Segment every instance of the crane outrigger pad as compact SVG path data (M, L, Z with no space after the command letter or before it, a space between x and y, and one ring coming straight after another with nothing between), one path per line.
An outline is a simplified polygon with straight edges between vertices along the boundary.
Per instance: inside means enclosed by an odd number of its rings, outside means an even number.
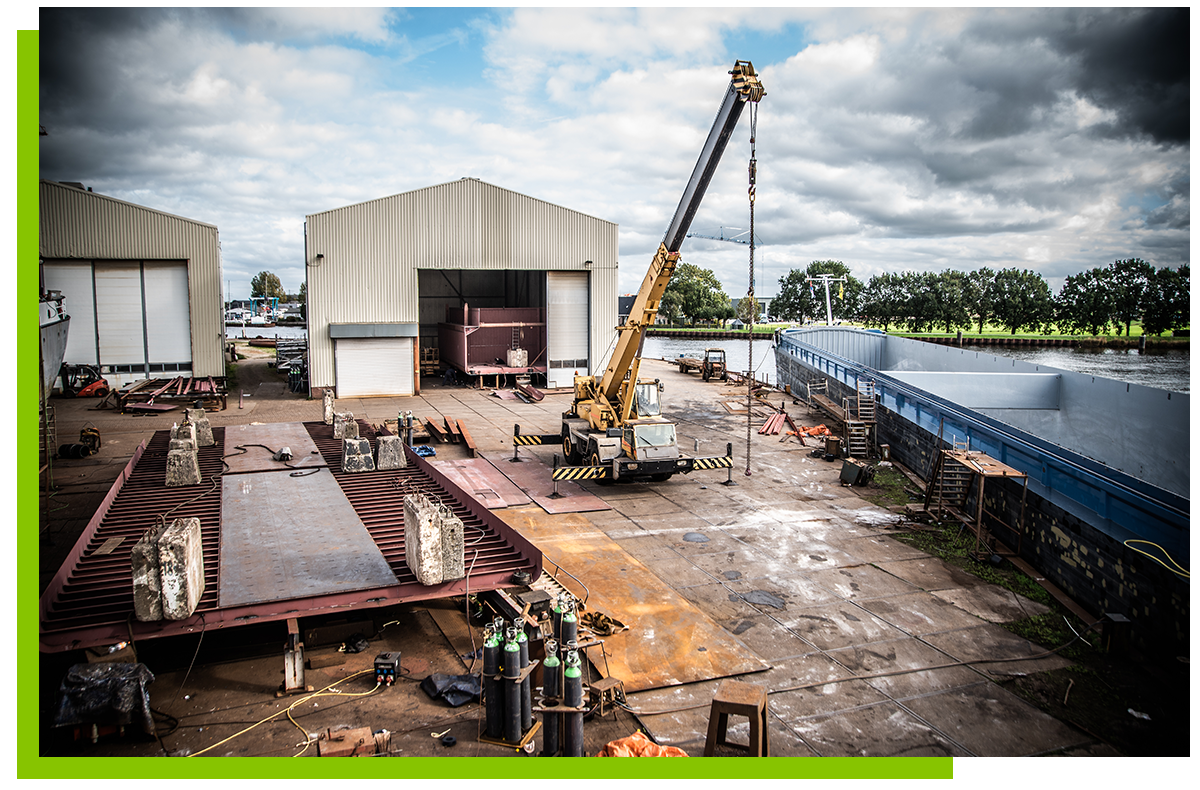
M523 463L506 463L497 467L547 513L554 514L610 510L611 506L574 482L568 481L557 483L551 480L550 468L539 459L531 455L527 455L522 458ZM556 484L560 495L554 496Z

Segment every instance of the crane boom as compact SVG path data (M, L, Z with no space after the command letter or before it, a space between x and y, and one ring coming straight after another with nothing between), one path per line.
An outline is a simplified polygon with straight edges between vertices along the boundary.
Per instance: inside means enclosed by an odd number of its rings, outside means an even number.
M737 124L746 101L758 102L765 94L750 61L737 61L731 73L732 79L675 214L663 240L669 252L675 252L679 250L723 153L729 138Z
M738 60L731 72L732 78L714 122L670 225L642 283L625 325L617 328L620 334L616 347L598 387L599 393L610 402L620 401L620 388L627 377L636 382L636 360L640 357L645 329L654 322L663 293L674 271L682 243L747 101L757 102L766 94L751 63ZM621 414L617 422L627 420L632 398L624 398L619 410Z
M638 372L646 327L652 325L659 311L661 299L678 263L680 248L746 103L759 101L766 94L750 61L737 61L730 73L732 77L718 113L673 217L646 274L625 324L617 327L618 339L603 375L575 376L573 407L563 415L562 436L564 453L569 465L585 460L589 465L606 467L613 480L621 476L647 477L663 481L676 472L688 473L697 468L730 467L730 456L717 459L690 459L679 456L674 423L662 417L658 382L638 382Z

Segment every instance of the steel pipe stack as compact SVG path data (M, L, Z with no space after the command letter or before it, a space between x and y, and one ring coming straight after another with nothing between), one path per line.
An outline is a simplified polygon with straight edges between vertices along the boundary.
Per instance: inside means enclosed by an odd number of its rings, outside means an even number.
M542 694L545 706L556 705L561 702L563 665L557 654L558 647L555 639L546 639L546 656L543 666L543 681ZM561 713L543 712L544 734L542 756L556 756L560 750Z

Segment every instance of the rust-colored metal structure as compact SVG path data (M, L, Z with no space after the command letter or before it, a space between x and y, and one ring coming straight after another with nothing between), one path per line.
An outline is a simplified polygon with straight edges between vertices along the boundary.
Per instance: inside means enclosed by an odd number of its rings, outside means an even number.
M547 344L546 324L541 308L471 308L465 305L462 309L447 308L447 321L438 325L440 357L442 362L469 375L545 374L547 370L546 348ZM527 354L527 366L515 367L508 364L507 351L522 348Z
M542 555L538 549L424 459L408 450L408 467L401 470L345 473L340 470L342 441L333 437L332 426L317 422L304 424L338 485L394 573L397 584L378 588L228 607L220 607L221 477L226 467L225 428L213 428L216 445L200 449L201 485L168 489L164 484L169 431L160 431L136 450L40 600L40 651L59 652L88 647L274 621L444 597L508 586L515 571L524 570L536 579L542 570ZM134 618L129 550L161 514L171 518L198 517L202 526L205 590L194 615L186 620L141 622ZM465 523L473 563L467 578L432 586L421 586L406 565L403 496L420 491L446 504ZM374 428L360 420L360 435L375 440Z

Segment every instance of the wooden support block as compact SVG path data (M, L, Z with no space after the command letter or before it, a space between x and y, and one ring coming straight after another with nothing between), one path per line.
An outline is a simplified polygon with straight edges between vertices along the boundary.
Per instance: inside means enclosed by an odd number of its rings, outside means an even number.
M370 727L335 731L327 730L318 741L318 754L322 757L358 756L372 755L376 752L374 735Z

